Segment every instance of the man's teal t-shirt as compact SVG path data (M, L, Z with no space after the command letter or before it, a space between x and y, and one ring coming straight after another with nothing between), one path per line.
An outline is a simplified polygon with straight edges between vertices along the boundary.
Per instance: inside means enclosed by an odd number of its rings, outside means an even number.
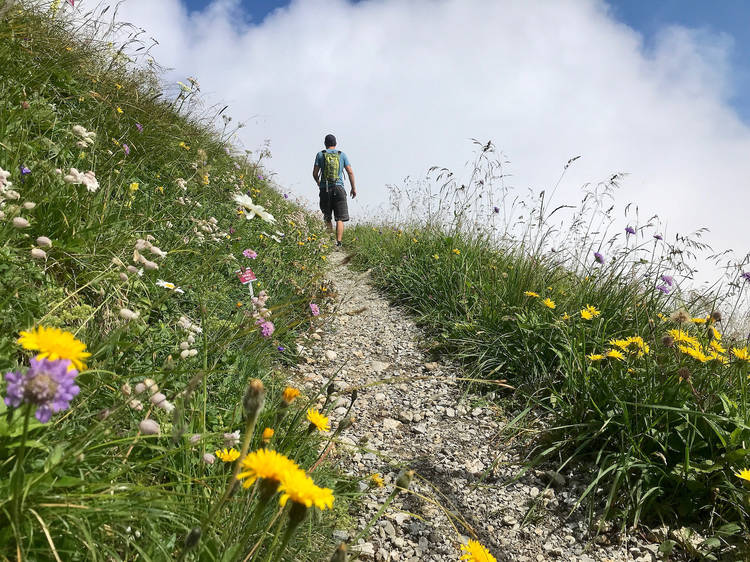
M340 155L340 172L339 177L336 183L337 185L344 186L344 171L345 167L350 165L347 155L342 151ZM322 153L325 152L333 153L339 151L336 149L326 149L325 151L317 152L315 160L315 166L318 166L322 171L324 164L324 158Z

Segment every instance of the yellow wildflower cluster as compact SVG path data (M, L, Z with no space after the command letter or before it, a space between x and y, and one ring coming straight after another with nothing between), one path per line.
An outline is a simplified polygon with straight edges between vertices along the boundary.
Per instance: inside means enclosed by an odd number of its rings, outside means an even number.
M585 320L590 320L600 315L600 311L595 307L591 305L586 305L586 307L580 311L581 317Z
M475 540L469 540L466 545L461 545L461 551L465 553L459 559L470 562L496 562L496 559L482 544Z
M38 351L37 359L47 359L51 361L66 359L71 362L69 368L81 371L85 369L84 360L91 355L86 351L86 345L77 339L70 333L54 327L39 326L34 330L21 332L18 342L24 349Z
M726 350L721 344L721 333L716 329L711 327L712 338L707 346L702 345L698 338L683 330L677 329L673 329L668 331L669 336L673 338L679 351L702 363L713 361L717 361L723 364L729 364L729 358Z

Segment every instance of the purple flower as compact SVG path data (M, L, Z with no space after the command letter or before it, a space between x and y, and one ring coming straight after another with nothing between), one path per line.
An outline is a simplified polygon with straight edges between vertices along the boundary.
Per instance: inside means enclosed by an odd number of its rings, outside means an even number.
M277 345L277 350L281 352L285 351L285 347L280 345L278 347Z
M71 361L65 359L53 360L31 358L30 367L25 374L18 372L9 372L4 375L7 383L5 402L6 406L17 407L22 403L33 404L37 406L35 416L41 423L46 423L50 420L52 413L66 410L73 397L81 391L74 381L79 372L74 369L68 370Z
M663 239L662 235L658 234L654 234L656 235L653 235L653 238L657 240L663 240Z
M130 147L125 143L123 143L122 146L124 152L127 157L130 153Z
M633 235L637 234L634 228L630 226L629 226L625 228L625 232L628 234Z
M500 208L498 206L494 206L493 208L493 212L497 214L498 212L499 214Z
M234 227L230 227L229 229L229 233L230 235L235 233L235 231L236 231Z
M661 280L665 282L664 283L670 287L672 287L674 282L674 281L673 277L665 274L661 276Z
M262 175L258 174L260 175L257 175L257 177L259 180L263 180L264 179Z
M142 124L138 123L136 123L135 126L139 132L140 133L142 133L144 128Z
M670 290L671 290L669 286L665 285L660 285L656 287L658 290L665 294L669 294Z
M256 321L256 325L259 325L261 330L261 335L265 338L269 338L273 333L275 329L274 325L271 321L260 318Z
M28 167L21 165L19 167L21 175L23 176L27 175L31 173L31 171Z
M594 252L594 255L595 261L601 264L604 264L604 258L602 254L598 252Z
M251 259L256 259L257 257L257 253L251 249L247 248L249 249L245 249L242 253L244 257Z
M317 316L321 313L320 312L318 305L314 303L310 303L309 307L313 316Z
M286 193L283 194L283 195L285 199L288 199L289 197L290 196Z
M740 276L744 281L749 282L750 282L750 271L746 272L743 272Z

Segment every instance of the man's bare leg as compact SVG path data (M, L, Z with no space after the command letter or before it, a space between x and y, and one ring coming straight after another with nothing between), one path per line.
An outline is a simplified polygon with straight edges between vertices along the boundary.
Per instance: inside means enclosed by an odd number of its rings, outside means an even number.
M343 221L337 221L336 224L336 238L337 242L341 242L342 240L344 229L344 225Z

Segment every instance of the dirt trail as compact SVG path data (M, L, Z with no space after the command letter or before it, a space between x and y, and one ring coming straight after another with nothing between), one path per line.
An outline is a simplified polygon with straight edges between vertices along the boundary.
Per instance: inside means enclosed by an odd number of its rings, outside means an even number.
M655 545L637 544L632 538L615 545L604 535L591 545L580 517L564 518L582 490L582 483L565 474L548 487L549 476L539 471L511 484L520 467L519 452L509 445L502 431L506 420L492 404L466 392L455 379L462 376L458 367L447 362L433 362L422 348L426 338L405 312L389 304L369 283L369 274L359 274L343 264L345 254L339 251L330 257L331 267L328 277L335 284L337 308L318 331L300 340L302 361L293 374L300 386L313 390L334 376L336 389L358 388L358 397L351 411L357 423L343 432L332 456L345 472L363 478L361 488L365 490L362 512L352 515L359 531L387 498L401 466L416 470L410 493L400 495L375 525L369 537L351 548L361 551L360 560L397 561L458 561L461 543L474 537L488 547L497 560L529 561L544 560L597 561L654 560ZM330 416L334 427L347 413L350 399L340 395ZM376 487L369 477L376 472L384 477L385 487ZM355 531L336 531L336 539L353 539ZM522 525L527 509L536 502L535 515Z

